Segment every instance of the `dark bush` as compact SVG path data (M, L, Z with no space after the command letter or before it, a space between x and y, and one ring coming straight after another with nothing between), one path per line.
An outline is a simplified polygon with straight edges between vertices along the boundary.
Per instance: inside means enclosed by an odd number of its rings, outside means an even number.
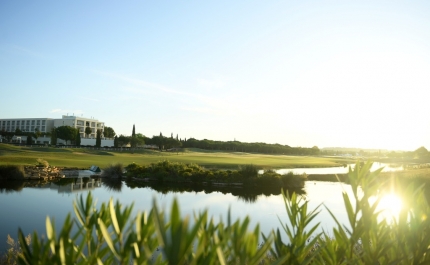
M25 175L24 169L23 166L11 165L0 165L0 179L23 179Z
M105 169L104 169L101 175L102 177L115 178L121 178L123 174L124 168L123 170L123 165L119 163L115 164L107 165L109 166Z

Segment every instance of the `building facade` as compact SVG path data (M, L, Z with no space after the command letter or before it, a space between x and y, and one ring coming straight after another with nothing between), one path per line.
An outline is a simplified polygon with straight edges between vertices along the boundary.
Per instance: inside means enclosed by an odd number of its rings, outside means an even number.
M104 131L104 122L101 122L96 119L73 116L63 115L61 119L41 118L26 118L4 119L0 119L0 131L14 132L18 129L24 132L34 132L38 131L42 134L51 132L53 127L68 126L78 129L80 133L82 138L96 138L96 134L97 130ZM88 127L91 129L91 134L87 135L85 133L85 128Z
M69 126L78 129L82 138L96 138L96 134L97 130L101 130L103 135L104 127L104 122L101 122L96 119L87 118L75 116L70 116L64 115L63 114L62 119L54 119L53 126L56 127L65 126ZM86 136L85 132L86 127L92 128L91 129L91 134Z
M41 138L46 138L44 134L50 133L53 128L57 128L61 126L69 126L75 128L80 132L81 140L81 145L95 145L97 130L102 130L102 146L113 146L113 139L104 139L103 132L105 127L104 123L96 119L75 116L63 115L61 119L43 118L22 118L4 119L0 119L0 131L14 132L18 129L24 132L28 132L32 133L39 131L41 135L36 141L36 143L47 143L47 139L38 139ZM14 142L21 142L26 136L15 135ZM85 131L88 126L91 130L91 133L87 135ZM63 143L62 139L58 139L58 143Z
M42 134L45 133L50 132L54 125L54 119L46 118L21 118L17 119L0 119L0 131L15 132L17 128L23 132L34 132L38 129Z

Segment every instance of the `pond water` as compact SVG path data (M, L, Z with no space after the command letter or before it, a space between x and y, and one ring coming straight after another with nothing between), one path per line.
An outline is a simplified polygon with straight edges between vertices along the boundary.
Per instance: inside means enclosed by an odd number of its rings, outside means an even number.
M3 253L7 249L6 240L8 234L17 239L17 228L21 228L26 235L36 230L40 234L45 234L45 224L46 216L53 218L58 227L62 224L67 214L73 212L72 205L73 201L78 195L86 195L90 190L100 206L101 202L107 202L111 197L127 205L134 203L134 211L149 211L154 199L165 211L169 211L174 198L178 199L182 215L189 215L207 209L210 215L218 220L226 218L229 208L234 221L237 217L242 219L247 215L251 217L251 229L259 222L263 233L268 234L271 230L280 227L278 217L285 223L287 216L281 194L257 195L251 195L251 198L243 195L232 195L238 192L212 191L205 190L190 192L161 192L149 187L137 188L128 187L124 182L114 185L97 180L90 179L88 183L84 183L80 178L73 183L61 186L51 183L37 187L11 188L0 188L0 207L2 211L0 218L0 252ZM344 213L341 193L344 189L349 190L348 185L339 183L327 182L307 182L301 196L310 202L310 210L323 203L331 209L341 222L348 222ZM323 207L318 219L323 230L329 230L335 223Z
M275 170L277 173L282 174L287 174L288 172L292 172L295 174L301 174L305 173L309 175L310 174L343 174L348 173L348 169L349 167L354 168L355 164L349 164L345 166L334 167L316 168L301 168L285 169L281 169ZM371 171L373 171L383 167L383 171L386 172L404 170L403 166L401 165L394 165L376 162L374 162L371 168ZM262 169L259 173L263 173Z
M21 228L26 235L36 230L40 234L45 234L45 221L47 216L52 217L59 228L68 213L73 213L72 202L80 195L86 196L90 190L100 206L101 202L108 202L110 198L119 200L121 204L128 205L134 202L134 212L141 211L150 211L154 199L162 209L169 212L174 197L179 201L182 216L189 215L207 209L210 215L217 220L225 220L229 209L233 220L247 216L251 217L251 229L259 222L262 233L267 234L273 229L280 228L280 220L284 223L288 221L282 195L279 191L263 190L255 191L238 188L225 188L217 191L206 187L193 188L187 187L176 188L161 186L142 186L138 187L133 183L129 183L118 181L113 183L103 180L76 178L78 179L63 179L60 186L54 183L44 183L0 182L0 252L3 253L7 247L6 241L8 233L16 240L18 228ZM301 197L309 202L309 209L313 209L323 204L329 208L341 223L347 223L342 196L342 190L351 194L350 186L344 183L315 181L307 181L303 190L294 190L299 193ZM321 222L321 230L330 231L335 224L325 207L321 207L316 222ZM323 171L319 174L329 174L335 171ZM305 173L312 174L310 170L316 170L307 168ZM346 173L347 168L342 167L342 173ZM301 169L294 169L294 172L299 173ZM374 168L381 167L381 163Z

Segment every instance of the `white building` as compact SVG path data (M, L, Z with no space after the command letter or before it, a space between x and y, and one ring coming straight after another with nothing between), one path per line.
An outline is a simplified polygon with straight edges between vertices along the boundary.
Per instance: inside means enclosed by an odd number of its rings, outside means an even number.
M53 127L68 126L78 129L80 133L82 138L96 138L96 132L99 128L103 133L104 127L104 122L101 122L96 119L72 116L63 115L61 119L41 118L26 118L4 119L0 119L0 131L15 132L17 128L24 132L34 132L38 130L42 134L51 132ZM91 131L90 135L85 135L85 127L90 127Z
M81 137L81 145L95 145L96 134L97 130L101 130L103 138L104 123L96 119L74 116L63 115L61 119L41 118L22 118L4 119L0 119L0 131L14 132L18 129L24 132L35 132L38 130L43 136L47 133L51 133L52 127L69 126L79 130ZM102 138L102 146L113 146L113 139L106 139ZM91 133L87 136L85 133L86 126L91 129ZM37 143L46 143L46 138L41 141L37 138ZM58 143L65 143L60 139L58 139Z
M0 119L0 131L13 132L17 131L15 129L19 129L23 132L34 132L38 129L43 135L43 133L50 132L53 126L54 122L54 120L49 118L20 118L18 119Z

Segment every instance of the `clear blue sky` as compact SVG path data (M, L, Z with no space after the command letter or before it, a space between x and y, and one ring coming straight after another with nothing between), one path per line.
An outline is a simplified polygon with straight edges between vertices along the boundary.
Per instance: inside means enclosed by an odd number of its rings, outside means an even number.
M160 133L188 138L276 143L309 147L328 147L332 146L413 150L421 146L430 147L430 1L0 1L0 118L60 117L66 113L98 118L120 134L130 135L134 123L138 132L150 137Z

